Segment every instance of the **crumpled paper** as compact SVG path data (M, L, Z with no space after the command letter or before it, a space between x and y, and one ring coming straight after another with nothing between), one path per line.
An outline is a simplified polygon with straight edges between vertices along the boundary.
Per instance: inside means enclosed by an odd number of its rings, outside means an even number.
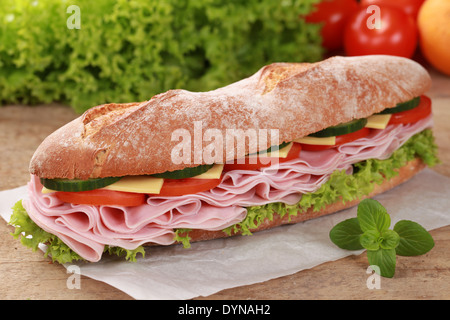
M180 245L165 247L147 247L145 259L140 257L136 263L126 262L119 258L106 256L99 263L77 263L82 275L107 283L121 290L136 299L189 299L201 296L207 296L228 288L252 284L287 275L353 254L359 254L364 251L349 251L340 249L331 242L328 235L332 227L342 220L356 216L356 206L335 214L293 225L283 226L266 231L258 232L251 236L240 236L203 242L193 243L191 249L185 249ZM450 225L450 179L429 169L425 169L411 180L385 193L375 197L388 211L392 219L391 229L398 220L406 219L416 221L428 230ZM11 208L16 201L27 196L25 186L0 192L0 214L8 222L11 212Z

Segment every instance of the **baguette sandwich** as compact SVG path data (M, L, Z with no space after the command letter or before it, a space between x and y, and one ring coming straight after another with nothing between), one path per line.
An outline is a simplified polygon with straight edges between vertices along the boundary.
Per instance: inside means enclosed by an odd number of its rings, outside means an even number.
M356 205L363 199L389 190L414 176L427 165L436 164L436 146L433 141L431 100L423 94L430 88L431 80L425 69L412 60L390 56L375 55L356 57L333 57L317 63L274 63L266 66L248 78L210 92L191 92L184 90L170 90L141 103L105 104L90 109L46 138L33 155L30 165L29 197L15 204L10 224L15 226L14 236L20 237L23 243L36 249L39 243L47 243L47 254L62 264L74 260L99 261L104 253L123 255L128 259L135 260L138 253L144 253L143 246L182 244L188 247L192 241L207 240L241 234L247 235L284 224L296 223L328 214Z

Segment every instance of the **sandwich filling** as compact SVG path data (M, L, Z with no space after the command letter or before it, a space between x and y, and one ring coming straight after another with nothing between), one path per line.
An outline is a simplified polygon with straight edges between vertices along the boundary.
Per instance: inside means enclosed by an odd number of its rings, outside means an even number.
M421 156L427 164L432 165L436 161L435 150L430 129L433 123L431 114L419 121L403 124L389 124L383 130L371 129L368 135L332 148L320 150L303 150L293 159L257 170L232 170L224 172L218 185L212 189L192 194L177 196L152 195L147 197L145 203L135 206L100 205L74 204L62 201L53 193L44 193L39 177L33 175L28 185L29 197L16 205L11 224L16 225L16 237L24 231L17 222L21 215L27 215L35 225L47 233L55 236L73 251L67 257L59 259L55 253L50 253L53 259L62 262L67 262L75 257L94 262L100 260L106 248L119 248L128 252L143 252L141 245L149 243L168 245L185 240L179 238L179 230L197 229L214 231L221 230L228 232L234 228L249 230L243 223L260 208L274 207L273 211L278 211L281 207L293 209L293 214L299 214L299 204L306 205L313 195L321 190L338 173L349 177L359 170L358 164L371 159L381 162L390 159L403 146L419 136L423 141L415 144L411 157ZM370 193L371 181L362 193ZM318 204L308 203L307 207L313 205L320 209ZM250 223L254 223L254 216Z

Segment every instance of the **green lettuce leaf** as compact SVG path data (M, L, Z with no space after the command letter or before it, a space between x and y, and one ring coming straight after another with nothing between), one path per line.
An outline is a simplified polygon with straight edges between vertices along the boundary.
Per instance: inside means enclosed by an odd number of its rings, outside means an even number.
M175 0L153 1L129 0L49 0L41 1L19 0L1 0L0 8L0 104L15 103L34 104L56 101L68 104L80 113L93 106L101 104L149 100L153 95L172 89L181 88L193 91L207 91L241 79L252 74L268 63L280 61L304 62L321 60L322 52L319 24L308 24L298 15L306 15L319 0L289 0L281 2L269 0L226 1L222 0ZM66 13L70 5L78 5L80 12L80 29L67 28L67 20L73 20L73 12Z
M191 238L189 236L190 229L189 229L180 228L175 230L175 241L182 244L184 248L189 248L191 247L190 242Z

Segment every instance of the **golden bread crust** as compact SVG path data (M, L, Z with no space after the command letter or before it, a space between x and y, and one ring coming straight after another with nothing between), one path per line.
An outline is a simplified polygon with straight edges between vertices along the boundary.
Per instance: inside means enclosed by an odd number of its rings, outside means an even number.
M95 107L56 131L44 140L35 153L30 164L30 173L45 178L87 179L101 177L150 174L181 169L207 163L204 158L199 162L195 161L203 148L191 148L190 163L173 163L171 153L181 140L172 141L172 133L177 129L185 130L195 140L194 123L201 122L202 133L209 129L214 129L225 137L228 129L239 129L244 135L246 130L279 129L279 142L291 141L322 129L358 118L364 118L424 93L431 85L430 77L425 69L414 61L399 57L381 56L333 57L317 63L275 63L262 68L252 76L222 88L207 92L192 92L184 90L171 90L153 97L149 101L124 104L108 104ZM245 150L230 149L223 143L223 161L243 157L252 148L267 149L271 144L269 138L266 146L249 145L247 138ZM206 147L211 141L203 141L202 147Z

